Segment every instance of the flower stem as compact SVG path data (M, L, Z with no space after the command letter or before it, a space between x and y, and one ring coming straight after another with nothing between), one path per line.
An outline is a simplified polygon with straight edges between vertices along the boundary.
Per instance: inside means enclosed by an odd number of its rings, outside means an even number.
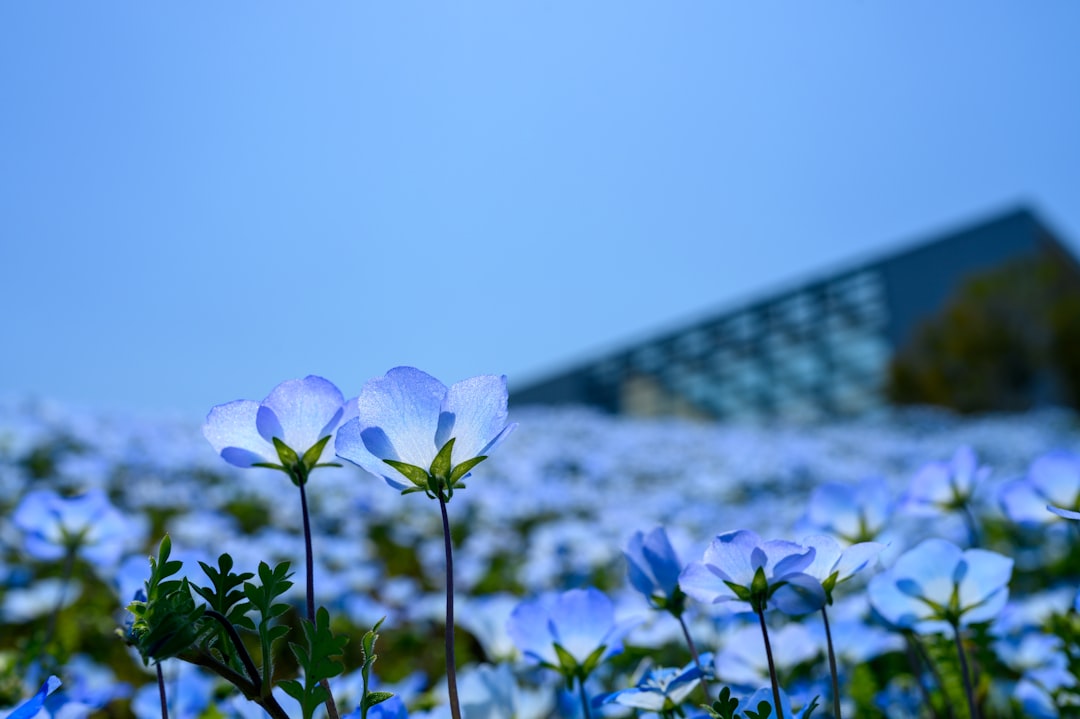
M776 713L776 719L784 719L783 712L781 706L779 687L773 656L764 618L764 610L757 611L763 637L769 669L775 709Z
M961 672L968 703L970 719L979 719L972 686L969 668L961 636L959 627L957 622L953 622L952 625L954 633L954 637L960 661Z
M161 713L162 719L168 719L168 711L165 685L160 660L155 663L161 709Z
M675 615L680 625L695 665L702 674L700 682L705 698L706 704L709 704L709 690L704 667L702 667L699 654L690 634L686 623L681 613Z
M249 676L254 689L261 697L263 689L263 680L260 674L236 629L226 617L217 611L208 609L205 614L222 626Z
M588 696L587 695L584 683L584 678L579 677L578 683L579 685L579 694L582 703L584 719L591 719L591 714L589 708Z
M969 543L972 548L976 548L980 546L980 535L977 521L972 508L966 501L963 505L963 515L969 534Z
M831 675L834 711L835 719L841 719L841 710L838 678L837 665L829 621L827 616L826 607L823 605L821 610L823 618L825 631L827 642L828 656Z
M57 594L57 598L48 622L45 635L38 656L38 664L42 664L48 654L48 648L55 635L58 617L63 609L71 580L74 574L77 546L73 545L67 550L60 580L60 586Z
M446 498L443 492L439 491L438 495L443 525L446 566L446 606L445 639L446 669L450 708L453 719L461 719L456 682L456 668L454 638L454 591L452 546L448 515L446 504Z
M305 547L306 579L306 601L307 619L314 627L316 618L314 595L314 585L313 548L309 513L305 487L307 478L301 477L297 483L299 487L301 502ZM321 680L321 685L327 692L326 706L329 719L339 719L339 714L331 692L328 680Z
M938 687L944 692L944 685L941 677L927 653L912 631L909 630L902 632L908 644L908 652L912 670L928 708L936 719L942 715L933 704L930 690L927 686L924 675L919 666L920 661L926 666ZM953 715L950 702L946 699L944 703L947 717L952 719Z

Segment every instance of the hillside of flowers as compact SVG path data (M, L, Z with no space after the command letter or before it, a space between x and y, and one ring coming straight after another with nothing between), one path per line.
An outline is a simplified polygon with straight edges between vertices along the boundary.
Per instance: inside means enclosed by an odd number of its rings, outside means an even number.
M439 439L423 467L370 465L375 451L367 425L342 425L329 443L317 431L303 447L275 441L273 461L239 460L215 445L215 419L152 420L107 416L40 401L0 404L0 717L194 717L325 716L513 719L568 717L1059 717L1080 713L1080 626L1075 609L1080 564L1080 420L1064 411L965 418L923 409L827 425L748 425L617 418L582 409L514 409L476 421L490 435L460 456ZM447 585L455 602L448 636Z

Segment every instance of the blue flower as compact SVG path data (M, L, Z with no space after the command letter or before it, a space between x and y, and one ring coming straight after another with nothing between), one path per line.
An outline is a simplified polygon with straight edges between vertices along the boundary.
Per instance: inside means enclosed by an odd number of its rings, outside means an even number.
M816 550L792 542L777 540L763 541L754 531L741 530L718 535L707 548L702 562L692 562L683 570L678 583L687 595L704 603L733 602L744 605L759 613L771 608L778 608L788 614L801 614L818 609L825 604L825 595L820 582L803 572L814 560Z
M922 514L935 514L959 510L969 503L976 488L990 473L989 467L979 465L974 451L968 446L959 447L949 462L932 462L922 467L913 478L905 499L905 505L911 512Z
M1033 461L1026 476L1006 483L1000 488L999 499L1003 511L1014 522L1025 524L1044 524L1054 520L1054 515L1072 519L1080 518L1076 511L1080 509L1080 457L1070 452L1059 451L1044 454Z
M51 490L37 490L27 493L14 511L12 522L24 533L24 549L34 559L56 561L73 551L98 568L108 568L116 564L128 547L141 541L141 526L126 517L110 502L106 494L100 489L93 489L82 495L66 498Z
M815 535L802 540L801 545L815 549L814 560L802 572L820 580L826 596L827 604L832 604L834 590L837 584L850 578L876 560L885 545L877 542L864 542L852 545L845 548L833 537L826 535Z
M949 626L956 627L988 621L999 613L1008 599L1008 587L1014 560L995 552L978 549L962 550L954 544L942 539L933 538L924 541L899 557L893 566L870 581L868 592L872 607L892 625L925 633L943 632Z
M826 483L820 485L812 492L803 522L809 529L831 533L852 544L876 539L882 532L892 512L892 501L886 482L877 478L870 478L856 484Z
M432 495L444 489L451 494L472 467L479 463L516 428L517 424L507 424L507 392L505 376L484 375L461 381L448 388L438 380L415 368L397 367L366 383L357 400L357 416L345 423L338 432L335 447L339 456L384 479L391 486L402 491L425 491Z
M6 715L6 719L29 719L39 713L43 708L46 698L60 686L61 682L59 678L55 676L50 676L35 695L22 704L14 708L10 713Z
M507 632L525 657L544 666L560 671L569 680L575 678L584 679L600 662L622 650L621 638L630 627L629 623L616 623L613 602L603 593L592 587L584 589L574 589L558 594L544 594L534 599L521 602L512 612L507 624Z
M309 376L303 379L289 380L277 385L261 403L249 400L239 400L216 406L209 413L203 428L204 436L225 461L239 467L268 466L291 473L298 469L305 473L318 464L327 444L345 415L346 405L343 395L334 384L318 376Z
M673 710L680 706L694 690L704 673L692 662L681 668L649 668L634 687L612 693L602 698L601 703L612 703L656 712ZM702 664L707 665L711 658L707 653L701 657Z
M682 567L664 529L658 526L647 535L639 531L634 533L624 553L627 560L629 578L634 588L641 592L654 607L668 610L677 615L682 611L682 594L678 583Z

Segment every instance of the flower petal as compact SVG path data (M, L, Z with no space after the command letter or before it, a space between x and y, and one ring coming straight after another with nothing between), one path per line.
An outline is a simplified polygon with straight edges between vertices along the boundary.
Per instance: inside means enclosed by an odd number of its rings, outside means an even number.
M447 390L440 408L438 430L434 437L435 446L441 448L451 437L455 438L452 462L457 464L481 455L487 450L489 444L504 432L507 418L507 385L505 376L484 375L470 378L454 384Z
M364 442L366 451L384 453L374 455L382 459L396 459L386 455L392 448L397 460L428 470L438 450L435 441L441 407L448 389L435 378L413 367L398 367L387 372L385 376L366 382L357 399L357 412L361 433L370 428L381 429L386 442L374 443ZM341 456L351 459L346 453Z
M217 453L229 463L241 467L249 467L258 462L278 462L276 450L270 442L261 436L257 428L258 403L250 400L237 400L212 408L203 427L203 434Z
M274 412L282 434L278 437L301 456L322 438L332 434L343 414L344 396L334 384L321 377L310 375L302 379L288 380L276 386L261 404Z

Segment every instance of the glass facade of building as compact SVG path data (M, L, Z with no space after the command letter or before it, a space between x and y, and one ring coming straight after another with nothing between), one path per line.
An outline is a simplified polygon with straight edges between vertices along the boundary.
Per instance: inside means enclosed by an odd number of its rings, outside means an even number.
M712 419L787 419L806 422L825 417L861 415L884 406L884 385L891 355L920 319L932 311L967 274L1013 258L1061 246L1030 213L1020 210L991 221L833 275L679 329L522 388L510 387L513 404L586 404L617 413L642 416L676 415Z

